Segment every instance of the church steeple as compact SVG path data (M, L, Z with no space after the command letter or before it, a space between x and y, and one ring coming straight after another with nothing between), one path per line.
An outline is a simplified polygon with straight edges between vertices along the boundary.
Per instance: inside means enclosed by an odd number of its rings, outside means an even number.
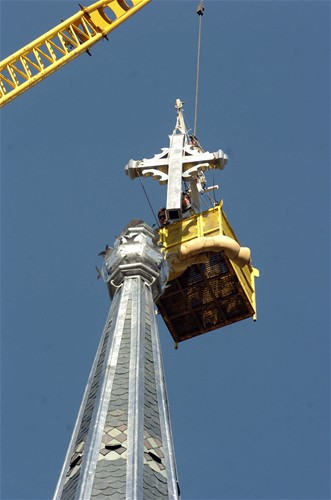
M107 249L103 270L103 277L107 282L114 297L88 382L66 458L56 490L54 498L63 500L108 498L140 500L162 498L179 499L179 492L162 361L153 303L163 291L167 278L167 265L157 244L158 235L142 221L132 221L116 241L113 249Z

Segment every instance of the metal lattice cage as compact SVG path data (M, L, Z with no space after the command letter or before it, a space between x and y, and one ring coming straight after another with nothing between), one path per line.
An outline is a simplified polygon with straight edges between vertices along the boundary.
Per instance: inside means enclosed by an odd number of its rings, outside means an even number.
M173 338L177 343L207 332L218 329L238 321L251 317L256 318L255 285L255 278L259 272L252 267L250 262L244 265L239 265L232 259L227 256L225 250L203 252L195 263L191 263L183 269L181 265L181 249L183 244L198 238L205 238L224 235L238 242L236 237L224 213L221 204L214 208L185 220L167 226L159 230L161 242L168 258L178 255L177 264L173 264L170 273L168 285L164 293L157 301L158 308Z

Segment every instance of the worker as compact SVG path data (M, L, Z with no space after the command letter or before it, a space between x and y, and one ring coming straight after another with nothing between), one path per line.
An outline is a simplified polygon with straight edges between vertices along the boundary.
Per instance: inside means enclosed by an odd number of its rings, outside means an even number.
M202 146L200 144L196 136L192 135L190 135L189 138L189 144L191 147L199 152L203 152Z
M159 226L162 227L163 227L169 224L169 219L168 221L166 213L166 209L165 207L161 207L158 212L158 216Z
M182 202L181 200L182 207L181 205L182 213L182 219L188 218L189 217L195 213L192 207L191 203L191 199L188 193L182 192Z

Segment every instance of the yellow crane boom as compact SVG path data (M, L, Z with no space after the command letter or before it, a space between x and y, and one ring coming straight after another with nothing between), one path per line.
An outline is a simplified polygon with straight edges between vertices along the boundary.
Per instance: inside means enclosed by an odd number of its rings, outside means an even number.
M100 0L87 7L82 7L80 11L4 60L0 62L0 108L30 88L67 63L86 51L122 23L152 0Z

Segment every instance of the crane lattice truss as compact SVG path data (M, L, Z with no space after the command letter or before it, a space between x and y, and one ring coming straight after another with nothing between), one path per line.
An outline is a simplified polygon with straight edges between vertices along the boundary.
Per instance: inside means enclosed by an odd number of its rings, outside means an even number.
M0 108L54 72L61 67L81 54L88 51L93 45L152 0L101 0L88 7L82 7L80 11L4 60L0 64Z

